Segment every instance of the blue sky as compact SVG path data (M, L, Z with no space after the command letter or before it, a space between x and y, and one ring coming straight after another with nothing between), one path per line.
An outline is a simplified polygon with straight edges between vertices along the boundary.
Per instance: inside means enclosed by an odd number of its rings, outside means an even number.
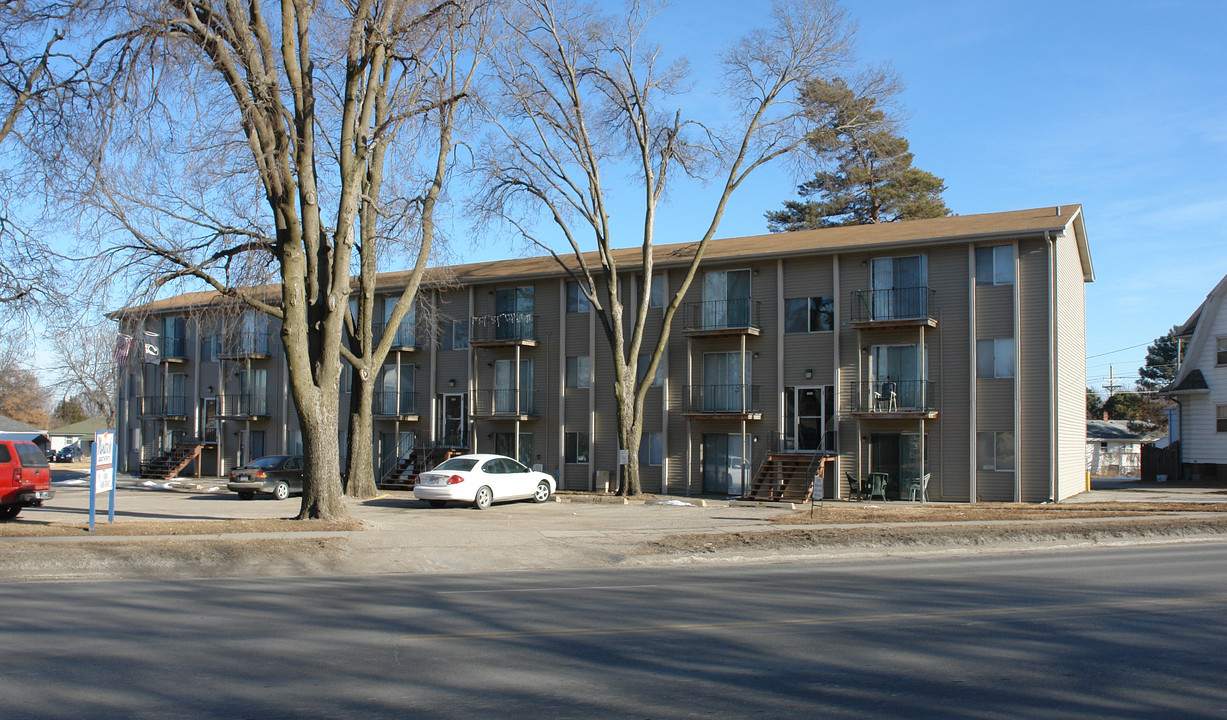
M963 0L853 0L845 5L860 24L858 53L865 62L890 62L908 85L901 102L910 117L905 134L916 156L915 164L946 179L946 203L959 215L1082 203L1097 280L1086 287L1088 384L1100 389L1110 370L1130 388L1149 342L1186 318L1227 271L1224 222L1227 217L1227 142L1227 2L1074 2ZM726 43L760 22L767 3L679 0L660 15L657 33L666 50L689 58L701 102L714 85L717 54ZM798 180L782 166L758 174L735 198L717 235L729 237L765 233L763 214L793 195ZM675 187L657 229L660 243L695 239L696 219L709 217L716 189L692 183ZM508 248L487 245L481 255L505 258Z

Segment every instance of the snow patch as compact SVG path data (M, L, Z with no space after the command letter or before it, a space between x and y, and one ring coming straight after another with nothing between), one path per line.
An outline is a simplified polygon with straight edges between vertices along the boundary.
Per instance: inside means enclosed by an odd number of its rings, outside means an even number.
M66 480L55 481L50 484L57 486L84 486L89 485L89 481L84 479L70 479Z
M696 506L692 503L674 499L669 500L661 501L657 503L659 505L676 506L694 507Z

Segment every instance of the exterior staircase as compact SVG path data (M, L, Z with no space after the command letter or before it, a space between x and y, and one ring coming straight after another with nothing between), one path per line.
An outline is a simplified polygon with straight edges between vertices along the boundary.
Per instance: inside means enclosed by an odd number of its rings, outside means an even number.
M418 474L434 467L445 460L456 455L464 454L465 451L446 447L420 447L415 448L408 458L399 459L387 469L377 482L377 488L388 490L412 490L417 482Z
M815 455L806 453L769 453L760 466L751 484L747 497L754 500L784 502L803 502L809 500L813 489L813 478L811 468L816 459Z
M168 452L143 464L141 474L141 478L168 480L177 476L186 466L199 457L204 446L205 442L190 441L178 443Z

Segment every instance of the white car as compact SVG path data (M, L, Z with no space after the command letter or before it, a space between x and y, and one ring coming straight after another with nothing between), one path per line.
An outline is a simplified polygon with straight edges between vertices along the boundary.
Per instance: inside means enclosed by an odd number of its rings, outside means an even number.
M555 478L541 472L533 471L511 458L499 455L471 454L449 459L427 472L421 473L414 488L415 497L429 502L432 507L442 507L449 501L470 502L476 509L486 509L494 502L499 502L531 498L538 503L545 502L556 490Z

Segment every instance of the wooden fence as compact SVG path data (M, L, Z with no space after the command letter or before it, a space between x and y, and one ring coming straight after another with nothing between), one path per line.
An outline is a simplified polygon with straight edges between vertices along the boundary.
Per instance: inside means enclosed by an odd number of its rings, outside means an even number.
M1163 448L1157 448L1152 444L1144 444L1141 448L1141 477L1143 481L1154 482L1158 480L1159 476L1166 476L1166 481L1175 481L1181 478L1179 458L1180 459L1179 442L1174 442Z

